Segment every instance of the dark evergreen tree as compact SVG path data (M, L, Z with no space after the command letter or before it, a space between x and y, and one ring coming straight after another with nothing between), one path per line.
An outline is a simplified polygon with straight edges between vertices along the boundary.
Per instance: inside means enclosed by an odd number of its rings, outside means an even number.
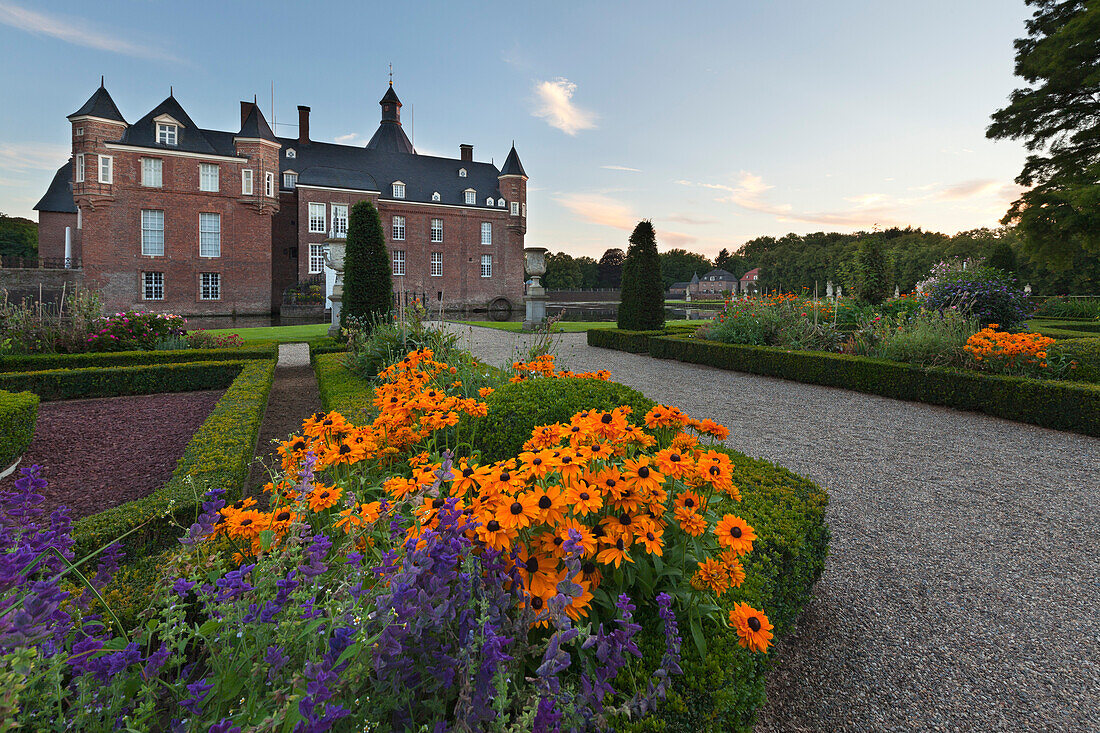
M390 263L381 222L377 209L368 201L361 201L353 206L349 216L344 265L341 326L348 325L350 320L366 328L370 328L376 319L389 313L392 307L393 296Z
M891 282L889 277L887 259L881 243L878 238L872 237L862 241L849 268L849 286L857 298L875 305L882 303L889 295Z
M1016 256L1009 244L1004 241L1000 241L994 248L985 264L992 268L998 269L1005 273L1013 276L1017 274L1018 264Z
M613 248L605 251L598 263L598 279L600 288L607 288L616 289L621 286L622 268L625 258L624 250L617 248Z
M620 329L641 331L661 329L664 325L664 289L661 273L661 260L657 250L655 231L650 221L644 219L636 227L629 240L629 246L622 269L622 292L618 315L618 325Z

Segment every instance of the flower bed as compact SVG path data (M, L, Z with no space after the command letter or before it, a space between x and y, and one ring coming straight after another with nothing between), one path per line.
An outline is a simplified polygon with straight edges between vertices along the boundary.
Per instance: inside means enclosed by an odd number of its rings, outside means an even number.
M33 438L39 402L38 396L30 392L22 392L14 393L0 390L0 471L7 469L10 464L23 453L30 444Z

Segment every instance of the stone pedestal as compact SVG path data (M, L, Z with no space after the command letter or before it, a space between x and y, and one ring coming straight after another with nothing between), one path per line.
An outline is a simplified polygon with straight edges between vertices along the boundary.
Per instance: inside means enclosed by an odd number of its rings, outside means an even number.
M531 277L531 281L527 289L525 297L525 317L523 325L524 330L533 330L543 325L546 320L546 305L547 299L546 292L539 279L546 271L545 255L548 249L539 247L524 248L525 258L525 270Z
M327 298L332 302L331 311L331 324L328 330L329 337L339 337L343 282L344 261L346 238L331 238L325 241L325 264L334 270L335 278L332 291Z

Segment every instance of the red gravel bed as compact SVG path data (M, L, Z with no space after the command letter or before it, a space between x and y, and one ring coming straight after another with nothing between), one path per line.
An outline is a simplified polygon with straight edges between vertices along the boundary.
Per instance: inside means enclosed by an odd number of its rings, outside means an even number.
M40 403L34 438L19 465L20 469L36 464L42 466L42 476L49 482L43 506L48 514L62 504L67 506L73 519L97 513L126 502L146 496L163 486L171 476L193 435L209 415L224 390L202 391L50 402ZM0 482L0 488L11 489L18 471Z

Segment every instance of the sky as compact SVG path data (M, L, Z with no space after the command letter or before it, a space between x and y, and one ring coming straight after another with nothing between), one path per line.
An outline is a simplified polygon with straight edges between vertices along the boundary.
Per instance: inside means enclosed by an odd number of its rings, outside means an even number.
M608 247L624 247L639 219L652 219L662 251L679 246L712 257L758 236L910 226L949 233L996 224L1020 190L1013 182L1026 156L1021 142L986 140L989 117L1022 82L1013 76L1013 40L1026 34L1024 0L776 0L749 0L515 3L511 2L217 2L0 0L0 100L0 212L37 219L33 207L69 154L67 119L99 85L100 76L125 117L134 122L173 92L202 128L238 130L240 100L257 98L280 135L296 136L297 104L310 105L312 139L365 144L377 127L391 62L395 89L404 104L402 119L419 153L457 157L459 143L473 143L475 159L503 163L513 139L529 177L527 245L597 257Z

